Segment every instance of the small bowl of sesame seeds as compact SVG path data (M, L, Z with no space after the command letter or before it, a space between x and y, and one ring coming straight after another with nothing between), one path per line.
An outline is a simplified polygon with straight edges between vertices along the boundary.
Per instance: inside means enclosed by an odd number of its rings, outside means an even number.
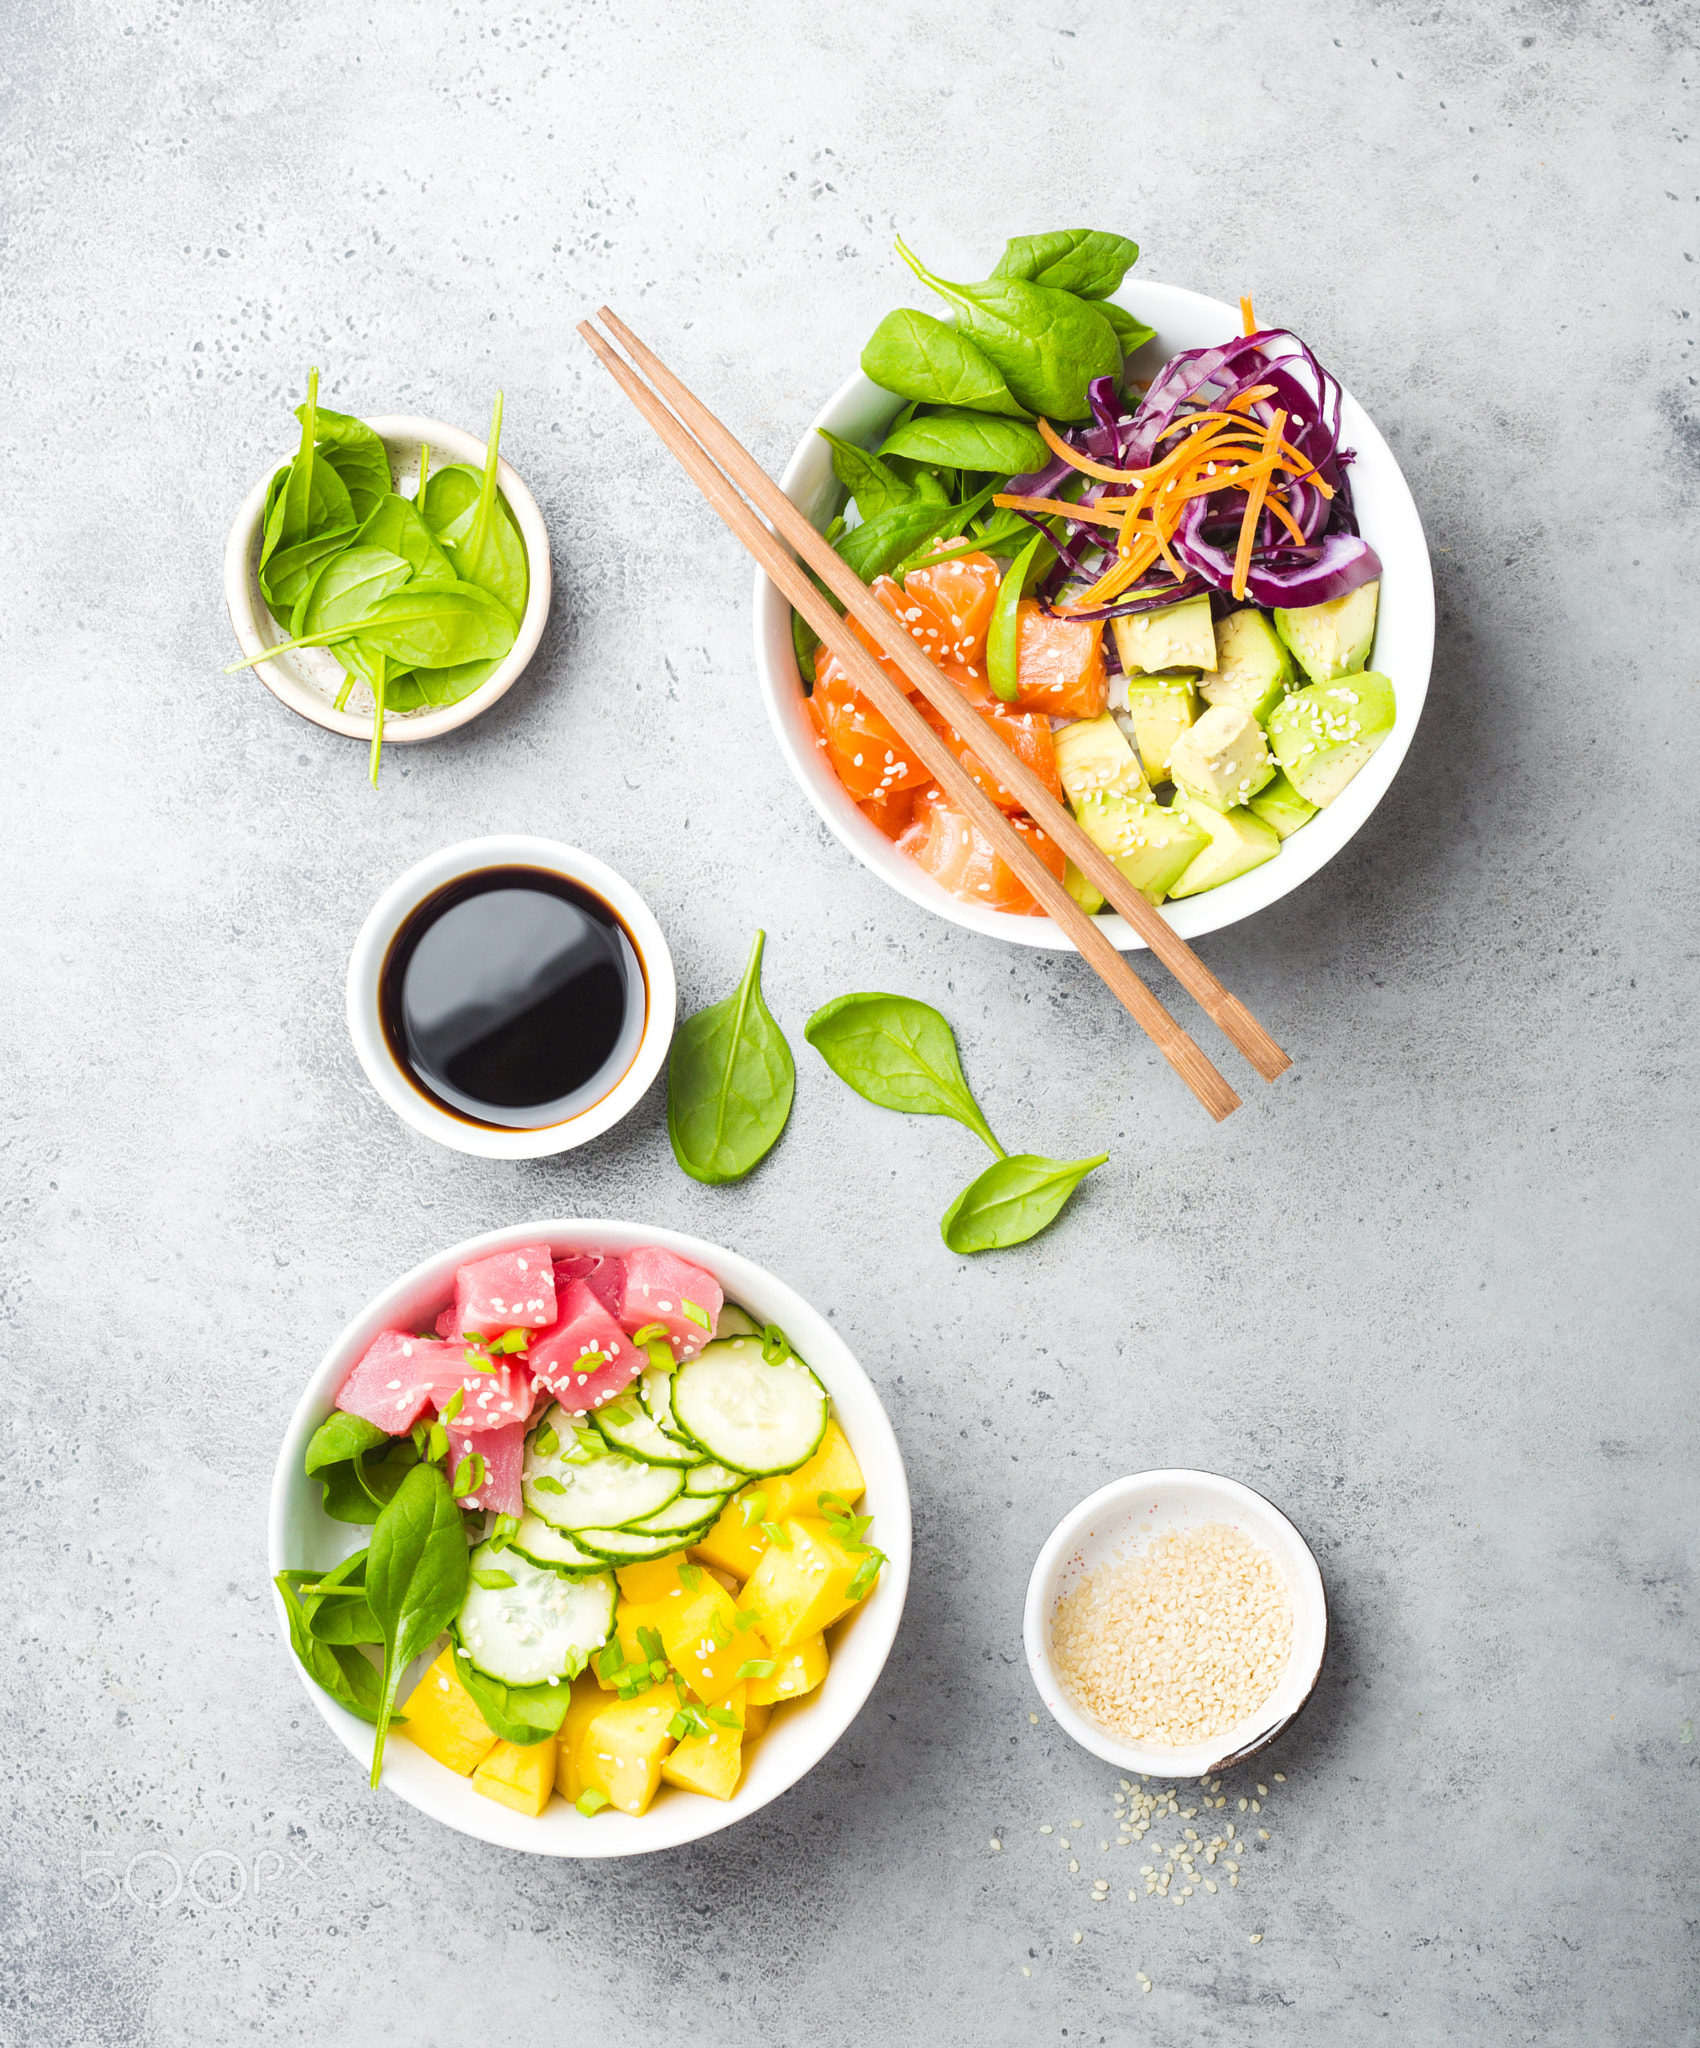
M1294 1720L1318 1684L1329 1633L1326 1595L1314 1556L1295 1526L1265 1498L1233 1479L1172 1468L1119 1478L1084 1500L1060 1523L1038 1556L1028 1587L1024 1634L1029 1666L1046 1708L1076 1743L1126 1771L1179 1778L1220 1772L1265 1747Z

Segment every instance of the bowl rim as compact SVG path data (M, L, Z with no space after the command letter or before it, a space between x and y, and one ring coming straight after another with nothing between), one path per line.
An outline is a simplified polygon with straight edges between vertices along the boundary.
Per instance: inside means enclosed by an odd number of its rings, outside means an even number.
M1371 525L1386 576L1397 578L1405 637L1393 677L1397 700L1396 728L1335 801L1284 842L1279 855L1224 885L1161 907L1161 915L1188 941L1250 917L1295 890L1339 853L1375 809L1403 762L1421 716L1432 668L1435 624L1432 566L1415 501L1390 447L1362 407L1342 385L1342 439L1359 453L1354 488L1368 465L1376 473ZM1050 918L989 910L954 899L861 814L787 709L799 690L786 601L759 567L755 571L752 619L757 680L775 738L793 777L830 831L867 867L909 900L969 931L1038 949L1077 950ZM846 432L850 413L879 400L901 403L858 370L844 381L813 419L779 476L780 488L807 512L811 481L830 471L830 455L816 429ZM1165 319L1195 325L1208 320L1228 334L1240 333L1240 310L1204 294L1147 279L1131 279L1111 298L1163 333ZM1105 935L1122 951L1145 951L1145 942L1117 913L1095 919ZM1399 541L1395 555L1380 545L1391 533Z
M1172 1781L1218 1774L1232 1768L1269 1746L1288 1728L1314 1695L1327 1658L1330 1610L1316 1557L1302 1534L1278 1506L1256 1490L1227 1476L1188 1468L1162 1468L1113 1479L1080 1502L1060 1522L1040 1550L1029 1579L1023 1614L1023 1641L1030 1674L1050 1715L1077 1744L1125 1771ZM1056 1668L1050 1645L1050 1624L1057 1602L1057 1579L1090 1522L1144 1495L1184 1489L1213 1494L1224 1505L1270 1525L1279 1538L1295 1603L1294 1652L1276 1690L1288 1699L1271 1722L1261 1720L1267 1702L1240 1723L1210 1740L1177 1748L1126 1741L1073 1704ZM1304 1623L1315 1643L1314 1662L1299 1663Z
M408 744L437 737L473 720L502 697L528 666L542 637L552 599L552 568L547 531L534 495L505 457L497 458L497 484L510 505L526 548L529 583L527 604L513 648L485 682L458 703L425 711L392 714L385 723L385 744ZM273 475L293 458L293 448L271 464L239 506L227 539L224 561L224 586L227 609L243 655L250 657L280 643L271 636L278 624L258 591L257 570L264 500ZM485 466L488 444L465 430L419 415L372 415L365 420L393 456L397 446L407 451L426 441L449 462ZM278 700L323 729L370 742L374 714L340 711L275 660L255 663L254 672Z
M477 1157L518 1160L555 1156L595 1139L635 1108L661 1070L675 1030L677 1003L676 975L664 931L639 892L616 870L582 849L536 835L500 834L456 842L415 862L383 890L362 923L351 950L346 981L346 1020L360 1066L384 1102L415 1131L454 1150ZM604 898L622 918L641 958L648 994L643 1035L623 1076L604 1096L574 1117L540 1128L512 1130L481 1126L452 1115L422 1095L397 1064L386 1041L379 1016L379 983L391 943L405 918L431 893L463 876L502 865L536 867L581 883Z
M855 1720L885 1667L901 1621L911 1568L912 1516L902 1452L878 1391L827 1317L775 1274L736 1253L689 1234L610 1219L555 1218L504 1226L438 1251L386 1286L346 1323L311 1374L283 1434L271 1488L267 1529L269 1570L274 1575L297 1561L288 1554L291 1504L311 1490L302 1466L306 1444L328 1410L340 1381L378 1331L427 1292L442 1292L459 1263L530 1242L624 1252L644 1243L663 1246L712 1270L728 1295L781 1321L825 1385L868 1482L868 1497L886 1562L878 1587L855 1612L853 1629L835 1646L828 1677L806 1711L796 1710L767 1733L732 1801L669 1796L640 1818L606 1811L589 1820L557 1800L536 1820L481 1797L461 1778L404 1740L388 1743L380 1784L435 1821L476 1839L536 1854L590 1860L653 1853L714 1835L781 1797L830 1751ZM364 1771L370 1767L372 1730L318 1689L293 1656L283 1604L273 1585L273 1604L283 1652L321 1717Z

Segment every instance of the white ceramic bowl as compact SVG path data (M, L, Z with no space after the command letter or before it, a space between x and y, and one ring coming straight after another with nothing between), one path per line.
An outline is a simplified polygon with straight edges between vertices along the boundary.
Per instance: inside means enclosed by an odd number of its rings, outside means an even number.
M822 1687L807 1699L778 1711L753 1753L743 1782L729 1803L664 1787L641 1819L607 1810L588 1818L558 1798L535 1820L498 1805L394 1731L387 1743L381 1784L433 1819L498 1846L563 1857L622 1857L675 1847L727 1828L779 1797L826 1755L855 1719L882 1671L901 1620L910 1569L911 1515L904 1465L895 1436L873 1385L826 1319L782 1281L734 1253L681 1233L605 1220L552 1220L511 1226L456 1245L427 1260L378 1295L339 1335L308 1383L284 1437L273 1480L268 1537L270 1569L327 1568L366 1542L370 1532L332 1521L322 1513L317 1486L301 1470L307 1442L330 1410L341 1381L376 1334L386 1326L417 1327L452 1295L454 1268L467 1261L530 1242L614 1254L655 1243L711 1270L727 1294L763 1321L778 1322L825 1385L868 1484L862 1511L874 1517L871 1534L888 1558L875 1591L829 1635L832 1663ZM345 1779L350 1798L363 1797L373 1731L314 1686L293 1656L281 1599L276 1606L281 1648L314 1705L358 1766ZM406 1678L403 1699L430 1654Z
M1029 1668L1047 1709L1063 1729L1085 1749L1126 1771L1177 1780L1226 1770L1272 1742L1300 1711L1318 1682L1328 1643L1327 1599L1314 1557L1294 1525L1264 1497L1234 1480L1196 1471L1172 1469L1142 1473L1114 1481L1086 1499L1064 1519L1042 1549L1030 1579L1024 1617L1024 1641ZM1268 1549L1292 1597L1294 1647L1276 1691L1248 1719L1204 1743L1179 1748L1123 1740L1077 1706L1055 1671L1051 1625L1057 1605L1087 1572L1113 1559L1135 1555L1152 1537L1169 1528L1185 1532L1216 1521L1228 1524Z
M350 957L346 997L349 1028L361 1066L381 1097L411 1128L455 1150L488 1158L521 1159L561 1154L603 1133L636 1105L661 1069L675 1025L677 992L671 956L661 928L641 896L618 873L594 856L560 842L523 835L500 835L454 844L415 864L385 890L362 925ZM456 1117L423 1093L392 1055L380 1019L379 992L386 959L399 928L418 905L442 887L465 876L498 867L539 868L574 881L597 895L619 915L639 957L646 987L646 1010L642 1034L627 1070L601 1100L564 1122L531 1129L494 1128Z
M436 737L476 718L510 688L527 666L541 638L553 591L548 536L535 499L510 463L499 458L497 476L528 552L529 597L514 646L501 664L479 688L454 705L390 714L385 725L385 743L407 743ZM292 447L271 465L240 507L227 540L224 575L227 606L244 656L252 656L289 638L287 626L275 620L261 594L258 581L264 503L271 476L294 456ZM335 710L346 675L326 648L300 649L256 665L254 672L284 704L327 730L370 741L373 720L372 710ZM422 444L429 444L432 471L456 462L484 467L487 444L459 429L418 416L374 416L367 421L385 445L395 489L410 497L417 482Z
M1370 815L1405 757L1425 699L1433 653L1434 611L1430 562L1416 506L1390 449L1349 392L1343 400L1343 442L1358 452L1350 473L1360 525L1384 563L1373 667L1389 675L1397 693L1395 729L1334 803L1285 841L1278 856L1223 886L1163 907L1163 916L1188 940L1243 919L1287 894L1331 859ZM793 652L789 606L759 569L755 585L754 630L757 675L775 735L793 774L830 829L863 863L911 900L970 930L1035 947L1073 949L1049 918L1018 916L965 903L949 895L859 812L815 741ZM841 386L796 449L780 480L783 489L820 528L837 506L830 448L814 429L822 426L858 444L873 445L902 404L858 371ZM1158 331L1134 360L1134 374L1146 378L1180 350L1218 343L1241 332L1238 309L1178 287L1130 280L1115 300ZM1098 921L1122 951L1145 946L1118 914Z

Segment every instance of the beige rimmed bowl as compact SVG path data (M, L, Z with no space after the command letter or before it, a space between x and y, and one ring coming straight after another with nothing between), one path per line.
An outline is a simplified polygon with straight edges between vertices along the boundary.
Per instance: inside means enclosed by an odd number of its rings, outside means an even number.
M1226 1770L1267 1746L1291 1723L1316 1689L1328 1645L1328 1607L1319 1569L1305 1538L1275 1505L1238 1481L1199 1471L1166 1468L1117 1479L1087 1498L1064 1518L1041 1551L1028 1584L1023 1639L1031 1675L1051 1716L1083 1748L1128 1772L1174 1780L1196 1778ZM1134 1558L1155 1536L1171 1530L1184 1534L1212 1523L1225 1523L1267 1550L1290 1595L1293 1609L1293 1643L1287 1665L1274 1691L1244 1720L1203 1742L1178 1747L1128 1741L1088 1713L1064 1685L1055 1662L1052 1632L1057 1606L1088 1573L1106 1564Z
M553 593L548 535L535 498L509 462L498 457L497 482L513 514L526 549L529 581L528 601L513 648L485 682L455 705L389 714L385 723L385 743L430 740L471 721L500 699L526 669L540 641ZM226 603L243 655L251 657L290 638L286 624L276 620L261 595L258 579L265 498L272 476L295 454L292 448L271 465L240 506L227 541L224 569ZM296 650L256 664L254 672L282 703L325 729L370 742L373 712L334 708L346 675L327 648ZM483 468L487 444L464 431L421 416L373 416L366 421L384 444L394 489L410 497L419 475L421 449L428 444L432 470L461 462Z

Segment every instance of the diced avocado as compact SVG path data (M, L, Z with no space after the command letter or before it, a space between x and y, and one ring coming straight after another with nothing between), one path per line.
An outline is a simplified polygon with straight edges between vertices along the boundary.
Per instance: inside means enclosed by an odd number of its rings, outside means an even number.
M1386 738L1396 722L1395 692L1389 678L1376 672L1366 671L1324 683L1313 684L1292 695L1270 716L1269 743L1290 781L1304 798L1322 808L1330 804Z
M1069 800L1077 813L1084 799L1110 792L1145 798L1151 793L1137 757L1111 711L1105 711L1090 719L1080 719L1056 730L1053 735L1059 774Z
M501 1740L471 1774L474 1791L534 1818L542 1814L554 1791L557 1772L558 1740L552 1735L538 1744L523 1746Z
M1176 899L1192 896L1224 883L1274 857L1280 850L1280 838L1271 826L1242 806L1222 812L1203 804L1190 806L1191 819L1210 834L1210 844L1198 855L1169 893Z
M1208 593L1181 602L1113 619L1111 624L1122 666L1130 674L1185 668L1213 671L1217 666L1217 648Z
M1374 637L1380 583L1375 579L1340 598L1321 605L1293 610L1277 609L1274 614L1275 627L1312 682L1327 682L1362 670L1367 663Z
M1084 830L1112 859L1131 884L1157 906L1207 842L1207 834L1179 812L1152 802L1111 794L1097 798L1082 807L1080 821Z
M1227 706L1212 706L1171 747L1169 771L1178 788L1186 795L1222 811L1243 803L1272 779L1276 769L1258 722L1248 712Z
M1265 788L1248 799L1247 807L1274 829L1280 838L1285 839L1317 814L1317 806L1302 797L1283 771L1278 773Z
M1128 684L1128 712L1145 772L1153 784L1168 779L1170 754L1173 744L1199 718L1200 706L1195 687L1199 679L1193 672L1146 676L1130 676Z
M1216 673L1201 680L1201 694L1213 705L1224 705L1245 711L1261 723L1299 679L1292 657L1264 613L1252 606L1231 613L1216 626L1218 662Z
M1094 916L1103 909L1105 900L1102 895L1071 859L1065 862L1064 887L1088 916Z

